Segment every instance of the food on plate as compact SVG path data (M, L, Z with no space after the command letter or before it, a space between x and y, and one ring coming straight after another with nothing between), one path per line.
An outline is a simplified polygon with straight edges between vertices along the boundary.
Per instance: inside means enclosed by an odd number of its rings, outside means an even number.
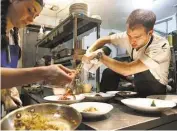
M65 123L61 121L57 120L50 119L38 113L28 113L20 117L17 117L14 121L14 125L16 130L69 130L69 126Z
M90 107L85 109L84 108L83 112L94 112L98 111L98 109L94 107Z
M67 97L69 96L64 95L61 97L59 97L59 100L69 100L71 99Z
M151 107L156 107L155 101L153 100L151 104Z
M63 96L59 97L59 100L69 100L72 99L68 97L70 96L74 96L73 97L75 100L76 98L71 89L68 88L66 91L66 92Z

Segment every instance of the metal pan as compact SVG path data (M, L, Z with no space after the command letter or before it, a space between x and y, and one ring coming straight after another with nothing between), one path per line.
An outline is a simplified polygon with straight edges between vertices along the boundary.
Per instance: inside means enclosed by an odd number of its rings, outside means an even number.
M51 120L48 122L55 121L56 126L59 122L61 126L61 122L65 127L68 127L64 130L75 130L80 124L82 120L81 114L73 108L69 106L65 105L56 104L52 103L46 103L42 104L37 104L24 107L22 107L10 113L4 117L1 121L1 130L16 130L14 123L16 122L14 121L20 118L18 117L23 118L21 117L25 116L30 113L32 114L35 113L39 114L43 117L48 118ZM40 130L38 129L37 129L35 130ZM43 129L41 130L46 130L44 129Z

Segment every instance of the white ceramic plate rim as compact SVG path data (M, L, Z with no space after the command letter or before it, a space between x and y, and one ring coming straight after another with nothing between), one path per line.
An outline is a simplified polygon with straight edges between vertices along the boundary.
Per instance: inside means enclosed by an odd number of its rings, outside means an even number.
M110 104L98 102L79 102L81 103L76 103L69 105L72 107L76 109L76 110L84 115L90 116L89 115L93 116L94 115L99 116L100 115L104 115L110 112L113 108L114 107ZM109 109L96 112L83 112L83 111L78 109L77 106L82 105L84 106L85 104L90 105L87 107L94 107L98 108L98 105L103 105L109 108Z
M136 95L137 93L138 92L128 91L107 91L106 93L110 94L114 94L115 95L120 92L129 92L132 93L125 96L127 96Z
M163 111L160 109L166 109L170 108L168 109L172 108L176 106L176 103L171 101L165 100L154 99L146 98L127 98L129 99L124 99L120 101L131 108L139 110L143 110L144 108L144 111ZM152 100L156 101L160 101L169 102L170 104L170 106L165 106L159 107L155 106L157 107L145 106L140 106L135 103L135 100L143 100L148 101L149 100L154 101Z
M59 99L59 98L59 96L63 96L62 95L53 95L44 97L43 99L49 101L51 101L55 102L53 101L58 102L71 102L80 101L84 99L85 97L85 96L81 94L79 95L74 95L76 96L76 100L58 100L54 99L53 100L48 98L53 98L51 97L55 98L58 97L58 98ZM78 98L80 99L77 99Z
M100 92L101 93L84 93L83 95L87 98L95 98L100 96L95 96L96 94L100 94L101 96L101 97L106 98L113 97L115 95L112 94ZM102 94L103 94L104 95L102 95Z
M177 95L149 95L151 96L147 96L147 98L156 99L163 100L161 99L159 98L161 97L166 97L164 100L172 101L176 103L177 104ZM176 97L176 98L172 98L175 97Z

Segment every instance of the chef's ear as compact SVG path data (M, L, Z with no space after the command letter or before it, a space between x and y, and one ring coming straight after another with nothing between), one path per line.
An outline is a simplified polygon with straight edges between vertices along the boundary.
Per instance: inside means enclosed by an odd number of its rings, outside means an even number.
M153 32L153 30L150 30L148 33L149 36L152 36Z

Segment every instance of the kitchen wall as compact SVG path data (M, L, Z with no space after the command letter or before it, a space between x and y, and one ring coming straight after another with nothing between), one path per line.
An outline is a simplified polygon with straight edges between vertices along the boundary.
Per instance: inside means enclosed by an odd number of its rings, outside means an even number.
M175 30L177 30L177 13L173 15L158 21L157 20L157 24L159 21L160 23L155 25L155 29L156 29L160 31L165 33L169 33ZM168 19L172 19L167 22L169 23L164 22Z

